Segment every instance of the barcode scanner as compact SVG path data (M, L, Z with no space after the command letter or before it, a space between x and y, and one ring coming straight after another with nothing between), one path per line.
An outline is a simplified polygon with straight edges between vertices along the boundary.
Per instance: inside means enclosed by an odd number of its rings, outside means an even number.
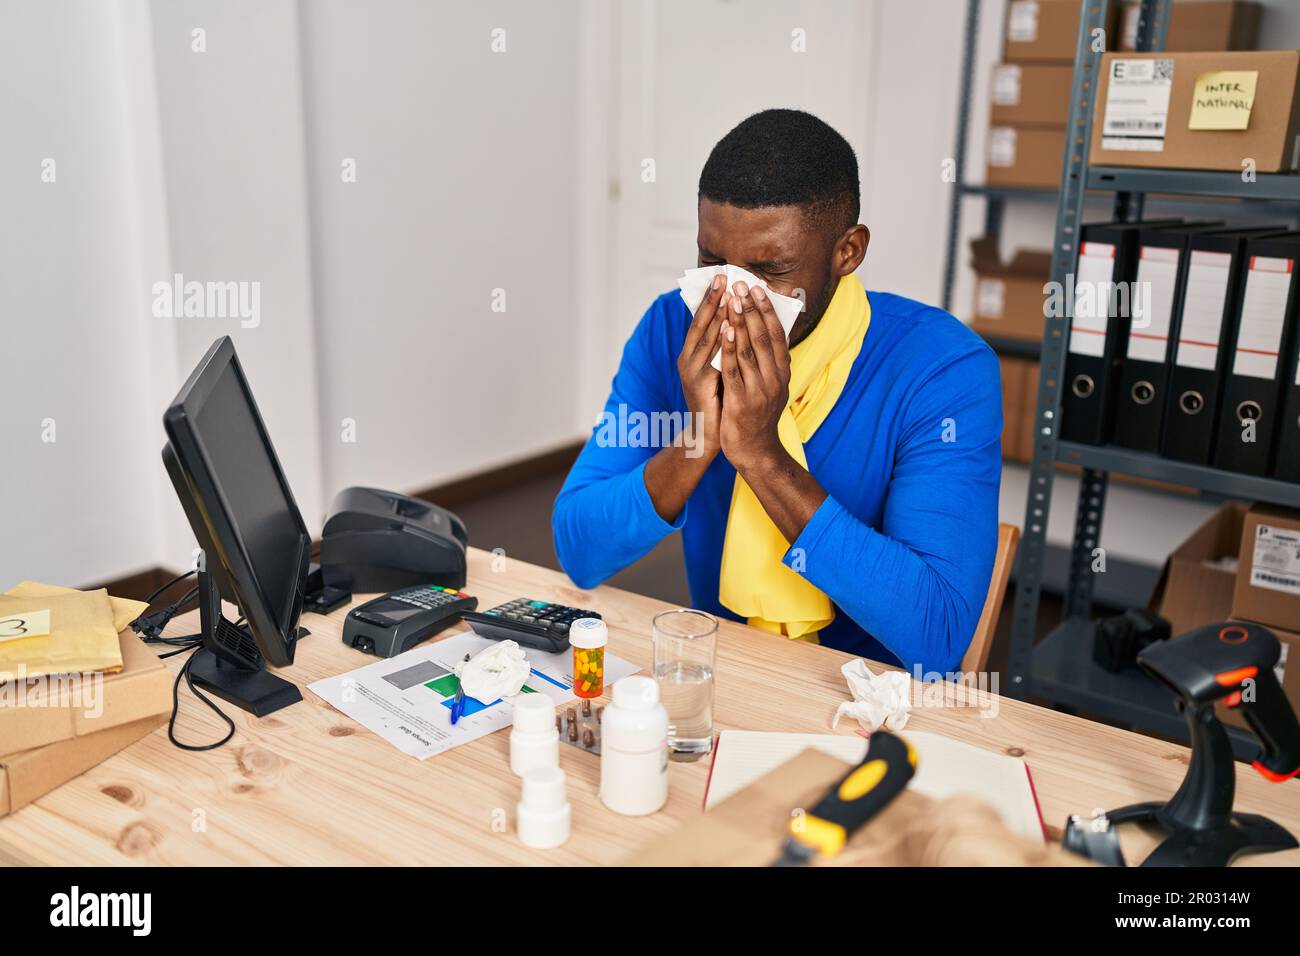
M1181 697L1185 705L1210 704L1222 700L1228 707L1238 709L1263 747L1260 757L1253 762L1254 768L1271 781L1282 782L1300 773L1300 722L1285 696L1274 670L1281 656L1281 642L1270 630L1258 624L1232 622L1200 628L1162 646L1152 646L1137 657L1140 665Z
M1291 849L1300 845L1290 833L1276 823L1260 815L1234 812L1235 786L1234 758L1226 730L1214 712L1217 701L1239 709L1263 750L1252 766L1270 781L1284 783L1300 773L1300 724L1273 671L1282 654L1279 639L1264 626L1239 622L1226 622L1196 629L1171 640L1150 645L1139 653L1136 662L1174 694L1176 706L1186 719L1191 743L1191 760L1181 787L1167 803L1140 803L1105 814L1105 825L1118 850L1113 825L1129 822L1154 823L1170 834L1141 865L1146 866L1227 866L1237 855ZM1084 822L1067 822L1066 846L1080 851L1089 842L1080 838Z

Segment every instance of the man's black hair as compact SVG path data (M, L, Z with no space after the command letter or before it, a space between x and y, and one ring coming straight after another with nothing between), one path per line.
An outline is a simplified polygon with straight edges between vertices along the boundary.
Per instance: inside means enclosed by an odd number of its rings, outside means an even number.
M699 183L699 198L747 209L780 206L803 206L811 221L840 233L858 222L860 207L858 168L855 153L845 138L825 122L806 112L788 109L770 109L749 116L717 142L703 168Z

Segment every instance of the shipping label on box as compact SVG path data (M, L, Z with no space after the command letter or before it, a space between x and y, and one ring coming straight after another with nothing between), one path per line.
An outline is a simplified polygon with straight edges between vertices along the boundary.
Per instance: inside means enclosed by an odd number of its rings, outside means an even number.
M995 278L983 278L978 282L977 291L977 317L993 319L1000 319L1004 316L1005 300L1005 284L1003 280Z
M1007 26L1007 40L1019 43L1033 43L1037 41L1038 35L1038 21L1039 7L1036 0L1013 0L1009 8Z
M988 143L988 162L991 166L1003 168L1015 167L1016 161L1017 139L1017 129L1004 126L990 129Z
M1022 70L1018 64L1001 64L994 71L991 97L994 104L1005 106L1015 106L1020 102Z
M1173 59L1137 59L1117 58L1110 61L1109 82L1104 111L1102 146L1106 149L1155 152L1163 151L1167 125L1174 66Z
M1250 585L1300 597L1300 531L1261 523L1256 526L1250 575Z

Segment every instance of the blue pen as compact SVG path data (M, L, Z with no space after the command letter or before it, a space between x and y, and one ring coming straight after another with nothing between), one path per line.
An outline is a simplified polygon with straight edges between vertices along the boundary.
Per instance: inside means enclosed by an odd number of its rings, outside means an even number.
M462 682L458 676L457 689L450 710L450 723L454 726L463 714L465 706L465 696ZM470 654L466 653L464 660L466 662L470 661Z

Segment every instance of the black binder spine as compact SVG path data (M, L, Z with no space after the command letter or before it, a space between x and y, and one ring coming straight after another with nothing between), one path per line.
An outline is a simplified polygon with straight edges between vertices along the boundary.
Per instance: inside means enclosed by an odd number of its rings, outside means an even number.
M1277 436L1277 461L1273 474L1280 479L1300 484L1300 303L1293 301L1291 310L1292 338L1289 361L1283 366L1284 382L1284 398Z
M1219 413L1213 460L1216 468L1263 476L1271 472L1275 434L1279 428L1284 358L1290 355L1295 320L1297 272L1296 260L1300 247L1292 237L1253 240L1247 243L1244 275L1236 302L1238 316L1235 333L1224 371L1225 380L1222 406Z
M1114 444L1137 450L1154 452L1158 450L1166 399L1170 327L1186 237L1184 233L1170 232L1163 236L1142 234L1137 256L1135 276L1130 299L1132 306L1131 326L1120 369L1116 399Z
M1062 401L1061 439L1098 446L1109 440L1113 417L1116 365L1126 339L1124 324L1116 314L1114 290L1115 283L1127 281L1132 247L1123 241L1125 236L1103 227L1085 227L1075 274L1075 309L1067 346L1066 375Z
M1210 463L1227 353L1226 344L1232 337L1233 306L1238 294L1241 258L1232 252L1192 247L1187 254L1179 297L1166 400L1166 413L1160 453L1166 457L1197 464Z

